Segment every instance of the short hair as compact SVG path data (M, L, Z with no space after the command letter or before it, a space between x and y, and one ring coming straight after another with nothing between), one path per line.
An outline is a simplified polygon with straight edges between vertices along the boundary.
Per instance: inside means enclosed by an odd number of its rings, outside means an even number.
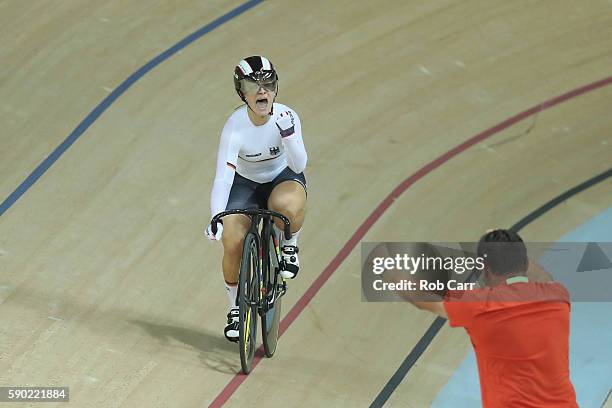
M478 256L484 258L484 264L489 267L491 272L496 275L506 275L512 273L525 273L528 268L528 260L526 247L521 237L514 231L502 229L495 229L486 233L480 238L477 249Z

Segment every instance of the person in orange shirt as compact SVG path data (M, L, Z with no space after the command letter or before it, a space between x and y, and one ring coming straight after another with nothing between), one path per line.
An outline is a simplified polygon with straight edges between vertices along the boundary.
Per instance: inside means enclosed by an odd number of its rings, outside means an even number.
M477 251L479 256L484 256L484 279L487 287L466 291L448 291L442 301L421 301L408 299L417 307L434 313L448 320L451 327L464 327L469 335L476 354L483 406L487 408L538 407L564 408L578 407L569 371L569 332L570 306L569 295L566 289L541 270L535 280L527 275L529 264L526 248L520 236L513 231L498 229L489 231L480 239Z

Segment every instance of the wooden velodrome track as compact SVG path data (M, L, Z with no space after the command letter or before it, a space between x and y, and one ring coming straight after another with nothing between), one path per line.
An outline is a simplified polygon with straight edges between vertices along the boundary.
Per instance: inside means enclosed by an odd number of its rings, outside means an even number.
M72 407L204 407L212 403L235 407L368 407L433 321L433 317L406 304L362 304L360 294L360 241L473 241L489 226L509 226L561 192L609 169L612 159L612 84L612 3L603 0L575 1L303 1L251 2L238 12L217 20L241 5L239 1L193 1L101 2L0 0L0 200L4 200L0 220L0 385L70 385ZM224 121L239 102L231 82L232 67L242 56L264 53L277 65L281 81L278 100L295 108L301 117L309 161L306 176L310 185L307 218L300 243L302 271L284 299L284 313L294 308L275 358L262 360L246 380L240 376L237 347L221 338L227 305L220 270L221 245L207 242L200 233L209 216L209 197L218 140ZM387 407L428 407L465 355L470 343L463 331L443 327L386 402ZM612 182L608 178L547 213L523 229L525 239L551 241L612 204ZM182 39L213 21L222 22L159 64L131 78L129 89L117 87L146 63ZM594 85L531 111L431 164L434 160L474 136L530 108L590 84ZM412 175L403 192L372 218L367 218L394 189ZM72 133L76 142L57 151L62 154L42 161ZM42 163L40 178L27 178Z

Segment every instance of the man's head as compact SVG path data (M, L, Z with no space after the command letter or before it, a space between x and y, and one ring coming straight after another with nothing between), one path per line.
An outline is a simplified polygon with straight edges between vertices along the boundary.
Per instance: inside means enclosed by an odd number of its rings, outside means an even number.
M525 275L529 266L526 248L524 243L520 236L515 232L503 229L494 229L486 232L481 238L478 244L477 251L477 255L484 258L485 270L485 280L492 281L502 279L512 276Z

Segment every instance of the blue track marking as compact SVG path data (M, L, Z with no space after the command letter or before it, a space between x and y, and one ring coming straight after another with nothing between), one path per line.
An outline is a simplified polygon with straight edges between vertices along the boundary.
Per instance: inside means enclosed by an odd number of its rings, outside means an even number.
M150 71L179 51L213 30L264 1L262 0L249 0L194 32L190 34L169 48L152 59L132 74L116 88L83 119L61 144L38 165L30 174L0 205L0 217L20 198L25 194L28 190L66 151L109 107L137 81Z
M612 386L612 319L612 303L594 302L573 302L572 306L570 340L570 370L572 381L576 391L579 406L583 408L601 408ZM474 352L471 348L468 355L433 402L432 407L437 408L453 407L460 408L481 407L479 379ZM562 237L558 242L612 242L612 207ZM545 258L542 265L547 269Z

